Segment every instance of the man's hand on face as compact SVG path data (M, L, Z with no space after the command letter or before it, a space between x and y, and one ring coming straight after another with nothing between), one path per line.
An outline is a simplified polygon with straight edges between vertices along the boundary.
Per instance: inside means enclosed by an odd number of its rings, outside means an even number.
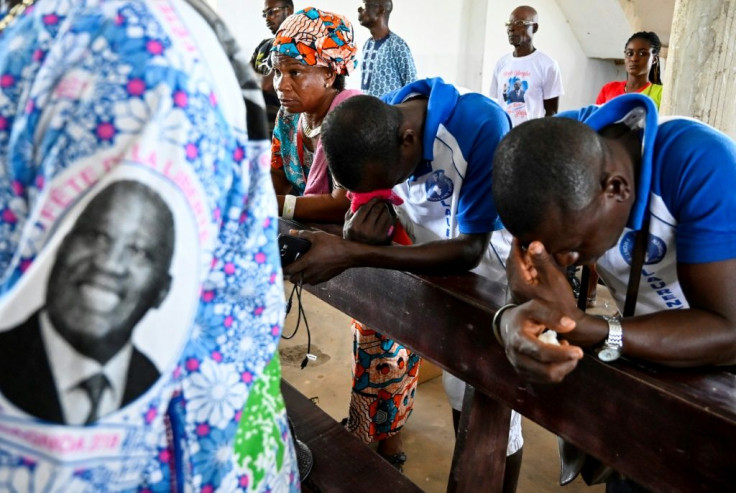
M528 248L524 252L518 239L514 238L511 251L507 263L507 274L509 285L514 301L521 302L532 300L543 300L548 302L570 317L575 319L577 309L575 299L565 273L564 267L560 266L546 250L541 242L535 241L531 242Z
M351 266L350 262L349 249L351 242L344 240L338 236L319 231L290 230L290 234L310 241L312 245L306 254L283 269L284 274L292 283L315 284L327 281L338 275Z
M576 324L574 320L566 316L551 303L533 300L503 312L500 323L500 333L508 359L520 376L532 382L545 383L557 383L562 381L566 375L572 371L583 356L583 350L579 347L570 345L567 341L561 340L559 345L548 344L540 341L538 337L547 327L559 333L565 333L574 329Z
M395 221L395 217L391 212L391 206L388 202L375 198L361 206L353 215L349 210L346 214L343 230L343 237L348 240L375 245L385 245L390 243L389 236L393 229Z

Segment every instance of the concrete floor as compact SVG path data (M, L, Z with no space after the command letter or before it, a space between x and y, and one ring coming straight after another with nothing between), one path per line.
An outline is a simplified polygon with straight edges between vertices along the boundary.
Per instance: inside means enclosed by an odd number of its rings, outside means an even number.
M351 382L351 345L350 318L305 292L302 299L311 330L312 351L318 358L302 370L300 364L306 352L307 335L303 323L297 335L292 340L282 340L280 348L284 378L308 397L312 398L325 412L338 421L347 417ZM443 389L441 378L436 377L425 381L419 385L413 413L402 433L408 459L403 472L426 492L445 492L453 453L454 439L450 408ZM524 457L518 489L519 493L534 492L599 493L605 490L603 486L588 487L580 478L563 488L558 483L559 466L557 456L556 436L525 418L523 428L525 442ZM286 321L284 332L288 336L295 326L297 308L296 303ZM612 304L609 297L599 289L599 311L609 311ZM436 373L436 368L427 368L427 373ZM287 295L292 289L288 286Z

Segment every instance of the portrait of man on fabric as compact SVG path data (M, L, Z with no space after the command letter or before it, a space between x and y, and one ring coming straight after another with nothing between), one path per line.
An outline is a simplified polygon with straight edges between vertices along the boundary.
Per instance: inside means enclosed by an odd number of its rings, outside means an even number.
M172 282L170 270L174 253L176 230L172 212L159 193L145 183L120 179L105 187L91 198L77 216L73 207L64 222L73 223L60 240L58 248L48 261L50 267L41 306L33 309L20 323L6 324L14 316L4 317L0 327L0 393L14 405L32 416L56 423L87 425L127 405L152 387L161 375L161 369L146 353L152 354L152 341L144 335L138 344L133 337L149 312L157 311L169 295ZM158 323L157 331L166 332L166 327ZM63 235L58 231L51 234L51 238Z

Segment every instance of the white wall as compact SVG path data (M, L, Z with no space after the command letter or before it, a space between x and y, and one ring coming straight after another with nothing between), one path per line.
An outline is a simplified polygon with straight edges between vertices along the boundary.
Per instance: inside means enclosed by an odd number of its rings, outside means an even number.
M498 58L512 49L507 40L504 24L513 8L524 3L517 0L394 0L394 9L390 22L391 29L404 38L410 46L416 62L419 77L441 76L447 81L484 93L488 92L492 70ZM535 46L556 59L561 67L565 94L560 101L561 110L592 104L601 86L608 81L624 78L624 72L610 61L594 60L586 57L566 21L555 0L537 0L531 4L539 11L540 28L535 38ZM217 0L218 10L248 53L263 39L271 35L261 16L263 0ZM357 45L361 48L370 33L357 23L357 8L363 3L356 0L320 0L315 2L295 0L295 9L314 6L346 15L355 27ZM359 70L348 78L348 87L359 87Z

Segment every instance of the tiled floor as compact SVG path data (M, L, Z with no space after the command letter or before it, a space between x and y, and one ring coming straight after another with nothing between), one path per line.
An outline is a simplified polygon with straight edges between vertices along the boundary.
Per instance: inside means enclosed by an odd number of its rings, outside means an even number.
M300 364L305 355L307 338L303 325L294 339L281 341L281 353L284 378L307 396L315 398L321 408L336 420L347 417L351 379L350 375L351 337L349 325L350 318L305 292L302 300L311 328L312 352L319 357L302 370ZM445 492L454 444L450 407L446 399L440 378L434 378L419 385L414 411L403 432L404 448L408 458L404 473L427 492ZM559 466L557 456L555 436L525 418L523 428L525 441L524 458L518 489L519 493L535 492L599 493L605 490L602 486L588 487L579 479L563 488L557 482ZM295 325L296 305L287 319L284 332L290 335ZM598 293L604 309L611 306L610 299Z

